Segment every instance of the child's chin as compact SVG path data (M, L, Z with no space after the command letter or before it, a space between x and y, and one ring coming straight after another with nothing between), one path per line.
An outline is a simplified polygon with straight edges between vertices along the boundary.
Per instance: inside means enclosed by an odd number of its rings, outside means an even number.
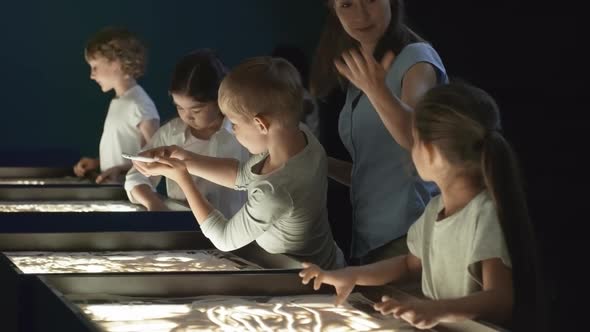
M107 92L111 90L113 88L105 86L101 84L98 84L102 92Z
M261 154L265 152L266 152L266 150L256 149L251 148L247 147L246 148L249 152L250 154L255 155Z

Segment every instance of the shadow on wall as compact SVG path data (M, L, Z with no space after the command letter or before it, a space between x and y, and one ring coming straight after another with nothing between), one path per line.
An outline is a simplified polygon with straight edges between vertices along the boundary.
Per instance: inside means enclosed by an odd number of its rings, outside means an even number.
M311 50L315 45L324 15L320 1L279 2L272 0L235 1L231 0L197 1L174 3L159 1L131 0L126 1L106 0L89 8L86 3L61 0L51 1L34 0L25 3L13 2L4 4L0 19L0 35L5 45L10 45L10 51L0 52L2 62L9 65L3 68L2 98L3 102L3 119L0 123L0 148L42 147L79 149L82 155L97 155L102 127L112 93L103 94L95 82L89 81L89 68L83 57L83 51L87 38L104 26L113 25L124 26L140 36L149 47L149 61L146 76L139 81L155 102L164 121L176 114L167 93L171 71L178 58L189 51L203 47L215 48L226 63L233 66L246 57L267 54L278 41L287 40L304 49ZM300 23L305 16L305 24Z

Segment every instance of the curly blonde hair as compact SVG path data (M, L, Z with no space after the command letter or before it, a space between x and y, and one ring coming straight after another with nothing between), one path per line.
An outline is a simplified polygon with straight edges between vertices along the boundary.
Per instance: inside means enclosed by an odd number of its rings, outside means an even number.
M108 27L101 30L92 37L87 43L85 50L85 57L87 60L101 56L110 61L120 61L122 72L136 79L140 77L144 74L147 63L147 50L145 46L139 39L139 38L124 28L112 27Z

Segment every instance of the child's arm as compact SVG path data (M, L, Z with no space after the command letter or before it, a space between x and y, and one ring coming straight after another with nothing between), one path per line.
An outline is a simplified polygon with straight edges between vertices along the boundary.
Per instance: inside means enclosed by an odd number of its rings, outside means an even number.
M141 147L145 146L147 142L149 142L152 137L159 128L160 124L159 119L151 119L147 120L141 121L138 127L142 135L141 140Z
M230 220L226 219L220 212L215 210L199 191L187 170L184 161L174 158L166 158L162 157L156 162L145 164L148 175L162 175L175 181L182 189L193 213L203 232L213 243L219 249L223 251L229 251L237 249L253 241L268 229L276 219L283 215L286 211L292 207L292 198L280 188L273 187L269 184L265 183L253 190L246 203Z
M418 258L410 253L406 255L394 257L372 264L361 266L351 266L343 269L332 271L324 271L314 264L304 263L304 268L299 274L302 278L302 283L307 284L310 280L315 278L314 283L314 289L319 289L322 283L333 285L336 289L337 295L336 303L340 305L348 296L355 285L366 286L375 286L384 285L391 282L397 282L409 279L419 279L422 269L421 262Z
M512 270L505 266L499 258L495 258L486 260L482 262L482 268L483 286L481 291L462 298L450 300L443 300L439 301L442 308L446 308L446 312L443 316L443 321L450 322L476 318L492 322L501 323L508 321L511 316L513 304Z
M125 180L124 187L131 202L136 204L140 204L145 207L150 211L163 211L168 209L154 189L162 178L160 176L148 177L141 173L136 165L137 161L132 161L135 167L132 167L127 174Z
M201 194L194 184L185 178L180 185L199 224L203 233L219 250L230 251L240 248L252 242L269 229L275 221L292 208L292 200L290 196L279 188L272 188L270 184L263 184L252 190L245 205L233 216L229 219L213 208Z
M189 173L200 177L212 182L229 188L234 189L238 172L239 162L237 159L229 158L219 158L194 154L191 154L190 159L186 159L185 162L187 169Z
M164 211L169 210L165 204L160 198L157 193L154 192L151 187L145 184L141 184L134 187L133 188L130 193L133 197L133 199L146 208L150 211Z
M111 181L116 183L122 182L122 176L129 171L132 166L131 164L124 164L115 166L101 172L101 174L96 178L95 182L98 184Z
M183 160L186 168L190 174L203 178L209 181L229 188L234 189L239 165L239 161L231 158L221 158L199 155L183 149L176 145L159 147L141 152L140 156L154 157L173 158ZM136 162L134 166L143 174L149 176L149 172L146 168L146 163Z
M385 314L393 314L396 318L400 318L419 328L430 328L441 322L456 322L469 319L480 319L496 323L504 323L510 320L513 303L512 274L510 269L504 265L500 259L496 258L482 261L483 290L461 298L444 300L418 300L402 303L388 297L384 297L383 302L375 304L375 309Z

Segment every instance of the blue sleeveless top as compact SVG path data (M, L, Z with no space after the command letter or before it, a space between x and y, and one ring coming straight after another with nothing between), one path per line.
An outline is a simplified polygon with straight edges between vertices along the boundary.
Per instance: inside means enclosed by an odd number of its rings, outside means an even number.
M425 183L419 178L412 161L410 152L399 145L385 127L377 112L368 99L360 90L351 84L348 89L345 103L339 119L339 132L341 139L352 158L353 162L351 188L351 199L353 210L352 257L362 257L370 251L406 234L411 224L417 220L430 198L430 192L435 186ZM436 51L427 43L420 42L407 45L397 56L386 77L387 87L400 99L403 77L413 65L422 62L430 63L436 71L438 84L443 84L449 82L444 66Z

